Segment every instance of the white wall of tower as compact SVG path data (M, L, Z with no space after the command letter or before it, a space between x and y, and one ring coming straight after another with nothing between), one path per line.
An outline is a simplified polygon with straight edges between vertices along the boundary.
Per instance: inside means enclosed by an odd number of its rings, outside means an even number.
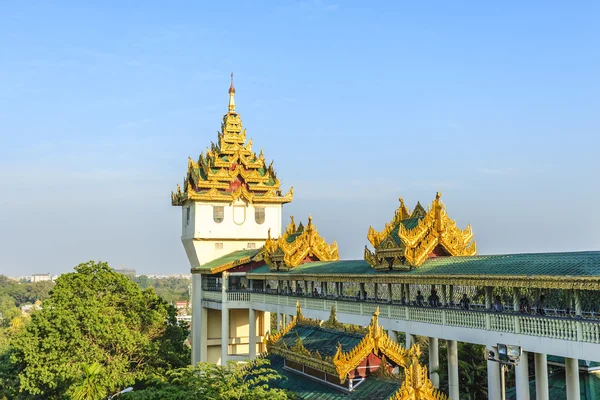
M244 249L251 247L260 248L267 238L270 228L272 237L279 237L282 227L282 204L249 204L239 199L232 204L197 202L189 202L182 207L182 240L192 268L196 267L233 251ZM215 221L214 214L215 207L223 207L222 222ZM264 222L257 221L256 214L259 208L264 209Z

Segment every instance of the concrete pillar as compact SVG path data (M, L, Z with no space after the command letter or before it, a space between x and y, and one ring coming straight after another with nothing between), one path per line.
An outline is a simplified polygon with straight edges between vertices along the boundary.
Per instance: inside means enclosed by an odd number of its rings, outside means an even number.
M519 362L515 368L516 391L516 395L518 400L530 400L529 380L528 357L528 352L522 350L522 354Z
M226 365L228 358L229 331L229 310L226 305L226 303L223 303L221 313L221 317L222 322L221 327L221 365Z
M361 300L365 300L365 285L364 283L360 283L360 296L359 296Z
M410 304L411 297L410 294L410 286L409 284L405 284L405 292L406 300L407 304Z
M493 300L493 287L485 287L485 308L489 310L490 309L492 308Z
M191 363L194 365L201 361L201 352L202 334L202 278L201 274L195 273L192 276L192 297L190 302L192 315L191 338Z
M566 388L567 400L580 400L580 388L579 375L578 360L571 358L565 358L566 364Z
M574 290L574 294L575 308L575 313L577 317L581 317L582 315L582 307L580 295L580 290Z
M388 335L392 341L397 342L398 342L398 336L397 331L392 330L388 330Z
M453 340L447 340L448 352L448 374L449 398L452 400L459 400L459 390L458 367L457 342Z
M311 282L311 288L310 293L311 291L311 296L313 295L315 287L314 283L316 282L312 281Z
M441 300L442 306L446 307L448 303L447 300L447 292L446 285L441 285Z
M488 390L488 400L501 400L502 391L500 375L500 363L498 362L488 360L487 363ZM498 354L497 347L491 347L491 350L496 354Z
M390 303L392 302L393 290L392 284L390 282L387 286L387 291L388 293L387 298Z
M226 365L228 358L229 330L229 314L227 298L227 290L229 285L228 276L229 276L227 272L222 272L222 299L221 322L221 365Z
M547 355L542 353L534 353L535 372L536 392L536 400L549 400L548 377L547 359Z
M518 312L519 310L520 295L520 291L518 287L513 287L513 310Z
M380 284L376 283L374 285L374 292L373 296L377 301L378 297L378 289L379 285Z
M252 360L256 357L256 339L257 333L256 318L256 314L254 309L251 306L249 309L249 359Z
M453 306L454 306L453 288L453 285L448 285L448 300L450 305Z
M339 294L340 292L339 296L342 297L344 296L343 286L343 282L339 282Z
M405 348L408 349L414 344L415 344L415 336L411 334L408 332L406 332L405 335L406 340L406 344Z
M568 314L572 309L573 308L572 303L572 290L570 289L566 289L564 290L565 300L565 309Z
M439 375L437 371L439 370L439 347L438 338L429 337L429 376L434 388L439 389Z
M280 328L282 325L282 320L281 318L282 314L278 313L276 315L276 330L280 330Z

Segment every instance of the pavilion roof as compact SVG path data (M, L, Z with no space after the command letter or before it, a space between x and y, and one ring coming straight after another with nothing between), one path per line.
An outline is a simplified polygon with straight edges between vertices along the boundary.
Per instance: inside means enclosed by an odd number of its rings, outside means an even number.
M292 201L293 195L293 188L284 196L280 188L280 181L277 177L272 162L267 166L262 149L259 155L252 151L252 140L246 141L246 131L242 126L241 116L235 111L235 89L232 82L229 92L230 99L228 112L224 116L217 144L212 143L205 153L201 153L197 161L189 158L187 171L183 184L183 190L178 184L176 191L171 193L172 206L182 206L187 200L232 203L239 199L249 203L256 203L260 204L269 203L283 204Z
M269 383L270 386L288 390L294 393L301 399L338 400L357 400L361 399L380 400L387 400L400 388L401 384L399 380L373 376L369 376L364 382L351 392L347 393L342 392L332 387L309 378L290 371L284 368L284 358L278 355L270 354L266 357L271 361L271 368L276 370L282 375L282 379Z
M243 250L237 250L222 256L193 269L192 272L196 272L214 274L219 273L237 266L249 263L260 253L260 249L247 249Z

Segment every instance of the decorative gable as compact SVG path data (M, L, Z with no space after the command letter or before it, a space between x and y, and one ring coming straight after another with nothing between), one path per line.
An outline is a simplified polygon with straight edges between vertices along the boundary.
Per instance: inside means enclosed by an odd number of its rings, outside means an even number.
M337 243L335 241L330 245L321 237L312 222L312 217L309 216L308 224L305 227L301 222L297 227L294 221L293 216L284 234L278 239L272 239L269 231L269 236L263 248L263 257L265 261L269 266L271 270L276 270L287 271L307 261L334 261L339 259Z
M400 206L396 211L393 220L385 226L384 230L378 233L371 226L368 233L368 238L375 251L373 253L365 246L364 259L377 270L405 270L420 266L427 258L447 255L456 256L472 256L477 253L470 224L463 230L459 229L454 221L449 218L445 207L441 201L441 195L439 192L427 211L418 203L412 213L408 212L401 197Z

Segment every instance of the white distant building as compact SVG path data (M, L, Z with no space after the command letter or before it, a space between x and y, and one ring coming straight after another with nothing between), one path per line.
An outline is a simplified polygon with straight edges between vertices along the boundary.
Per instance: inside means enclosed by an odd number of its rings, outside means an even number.
M31 280L31 282L36 283L34 282L48 281L52 281L50 273L45 273L47 274L33 274Z

